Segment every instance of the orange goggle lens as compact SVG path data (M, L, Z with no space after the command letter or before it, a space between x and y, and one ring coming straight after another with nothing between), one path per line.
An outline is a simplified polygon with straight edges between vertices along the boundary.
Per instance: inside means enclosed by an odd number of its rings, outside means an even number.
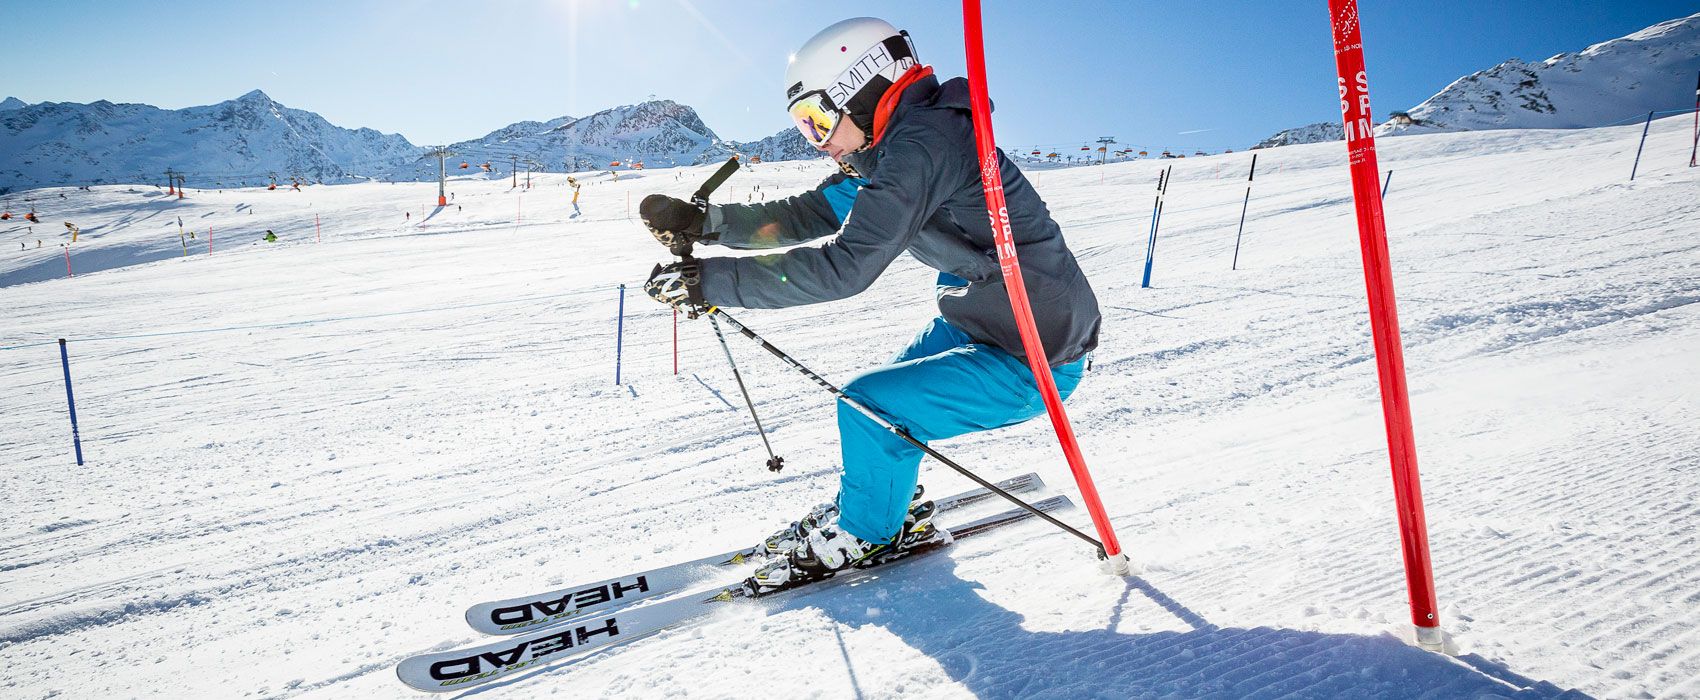
M813 93L799 99L790 106L789 112L797 129L810 144L817 147L823 147L834 132L842 116L840 112L829 107L823 94Z

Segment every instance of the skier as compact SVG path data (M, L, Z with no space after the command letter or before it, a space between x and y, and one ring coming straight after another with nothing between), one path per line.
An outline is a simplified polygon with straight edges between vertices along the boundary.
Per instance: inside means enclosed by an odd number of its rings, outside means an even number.
M675 236L736 249L777 248L838 234L825 244L757 257L719 257L657 265L645 287L652 298L691 311L710 307L780 308L847 298L867 288L903 251L939 271L936 293L939 314L887 363L852 380L844 391L924 442L1020 423L1044 412L1005 289L983 198L966 79L940 82L918 61L909 35L876 18L855 18L827 27L798 50L786 71L788 113L806 140L838 162L841 169L808 193L768 203L698 207L676 198L650 194L640 204L640 216L663 244ZM763 589L823 576L936 538L929 502L917 502L920 451L840 401L837 410L843 468L838 496L766 541L770 558L752 579ZM1096 346L1100 320L1097 300L1045 204L1012 161L999 154L1003 185L1027 289L1059 393L1066 398L1080 382L1087 356Z

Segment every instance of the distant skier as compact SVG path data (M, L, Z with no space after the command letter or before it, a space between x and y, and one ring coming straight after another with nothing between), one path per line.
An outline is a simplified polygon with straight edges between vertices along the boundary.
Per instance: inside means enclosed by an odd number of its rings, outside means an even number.
M939 313L889 363L853 379L844 391L924 442L1020 423L1045 412L1006 294L982 193L966 80L939 83L929 66L919 65L909 35L878 19L858 17L829 26L797 51L785 77L790 117L807 141L839 162L841 169L811 191L770 203L709 206L706 215L689 202L654 194L641 201L639 214L660 241L675 235L740 249L786 247L838 233L826 244L758 257L722 257L656 266L645 288L655 299L679 307L781 308L844 299L865 290L903 251L939 271L936 294ZM916 503L920 451L841 402L837 410L843 468L838 496L766 541L771 558L753 577L764 589L850 567L891 548L907 548L935 537L929 502ZM1097 345L1100 316L1095 296L1043 201L1012 162L999 154L1004 190L1028 293L1059 392L1066 398L1080 382L1086 357Z
M265 236L264 236L263 240L269 243L274 242L278 240L277 236L272 231L268 229Z

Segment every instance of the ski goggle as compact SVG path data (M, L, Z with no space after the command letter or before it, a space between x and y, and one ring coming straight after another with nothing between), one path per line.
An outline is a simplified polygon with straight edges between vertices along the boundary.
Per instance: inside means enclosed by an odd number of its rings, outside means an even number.
M788 110L794 124L806 141L818 148L824 147L842 120L843 113L834 106L823 91L817 90L804 94L792 102Z

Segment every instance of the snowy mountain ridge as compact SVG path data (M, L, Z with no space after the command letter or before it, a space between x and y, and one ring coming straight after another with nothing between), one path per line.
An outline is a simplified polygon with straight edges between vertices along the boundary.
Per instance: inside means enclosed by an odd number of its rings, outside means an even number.
M1411 123L1391 121L1380 124L1374 133L1381 136L1409 133L1518 128L1580 128L1614 124L1629 115L1692 107L1690 87L1700 66L1700 13L1660 23L1619 38L1595 44L1575 53L1561 53L1537 64L1514 59L1460 78L1407 112ZM1252 147L1258 148L1342 140L1344 134L1339 121L1329 121L1283 130Z
M1516 128L1576 128L1606 125L1638 113L1692 107L1694 77L1700 69L1700 13L1660 23L1622 37L1599 43L1575 53L1562 53L1535 64L1514 58L1459 79L1409 111L1412 123L1385 123L1377 127L1376 134Z
M1253 150L1267 148L1342 140L1344 136L1343 124L1337 120L1330 122L1320 122L1281 131L1265 139L1252 147Z
M766 161L803 160L817 159L822 157L819 151L805 141L795 128L786 128L774 135L752 142L729 142L739 153Z
M593 170L642 163L647 167L667 167L721 161L737 153L769 160L796 160L820 157L794 129L786 129L775 135L749 143L722 140L690 106L667 100L651 100L642 103L611 108L578 118L563 116L544 122L527 121L511 124L477 139L454 143L448 147L457 161L467 163L469 170L487 162L495 175L504 176L513 168L553 172ZM408 180L435 178L436 162L427 155L386 175L387 179Z
M45 102L0 112L0 189L76 183L161 182L167 169L186 170L190 184L206 187L264 184L271 175L329 181L345 181L399 160L414 157L419 149L403 137L366 128L350 129L335 126L316 113L285 107L257 89L235 99L211 105L167 110L144 104L117 104L103 100L86 104Z
M314 112L288 108L257 89L237 99L206 106L167 110L143 104L26 102L8 97L0 116L0 191L52 185L161 182L167 169L185 172L188 184L197 187L250 186L297 177L310 181L346 182L364 179L421 180L436 178L438 166L430 151L397 134L338 127ZM613 162L647 161L651 165L685 165L723 159L746 149L746 144L721 140L691 107L668 100L610 108L581 118L563 116L545 121L521 121L448 147L458 160L472 164L491 163L494 172L504 174L533 160L542 170L602 168ZM750 154L769 160L814 158L817 154L788 129L750 145Z

